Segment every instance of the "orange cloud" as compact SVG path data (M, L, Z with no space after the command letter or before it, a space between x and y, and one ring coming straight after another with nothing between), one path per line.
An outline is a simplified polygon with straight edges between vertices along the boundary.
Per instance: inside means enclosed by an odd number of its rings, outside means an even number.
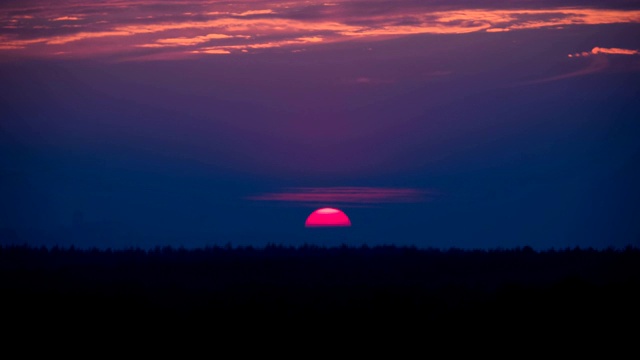
M627 55L636 55L640 54L638 50L625 49L619 48L606 48L594 47L591 51L592 54L606 54Z
M162 48L196 46L218 39L225 39L225 46L210 46L194 50L200 53L220 53L226 51L281 47L309 46L319 43L386 39L418 34L461 34L479 32L489 33L542 28L560 29L576 25L593 25L623 23L640 23L640 10L626 10L577 8L521 9L460 9L433 11L433 7L413 5L409 7L398 6L382 11L355 11L365 3L339 2L316 3L277 1L269 4L276 10L251 8L253 3L231 3L223 6L214 2L166 2L167 6L179 6L180 10L171 15L159 11L154 1L124 1L106 0L100 3L77 3L57 2L48 7L26 7L20 10L31 15L14 16L0 8L0 24L10 28L15 37L0 41L0 50L9 51L17 50L35 56L46 56L62 51L72 54L79 52L86 54L89 48L125 52L141 48L157 48L158 53ZM47 36L35 37L31 31L49 19ZM68 28L69 21L83 20L82 28ZM629 53L603 49L598 53L623 54ZM18 18L26 21L16 24ZM253 39L253 43L247 44L247 39ZM121 9L114 13L113 7ZM370 2L374 8L377 2ZM79 16L86 13L95 15Z
M0 35L0 50L8 50L23 49L30 45L46 41L46 39L39 39L41 38L25 40L13 39L8 37Z
M207 35L192 37L186 37L170 38L158 39L155 44L148 44L138 45L141 47L154 47L177 46L188 46L195 45L209 41L215 39L222 39L233 38L234 36L222 34L207 34Z
M76 16L62 16L55 18L49 20L52 21L74 21L81 20L81 18Z
M239 50L242 52L248 52L248 49L262 49L284 47L282 46L301 45L311 43L316 43L324 40L320 37L305 37L301 38L297 38L292 40L275 41L269 42L255 43L236 45L206 47L199 50L192 51L192 53L216 54L220 52L217 51L226 51L227 54L232 50Z
M607 48L595 47L589 52L584 51L578 53L568 54L568 58L577 57L586 57L599 54L616 55L640 55L640 51L638 50L618 48Z
M576 8L552 8L550 9L529 9L507 10L490 10L478 9L458 10L433 13L439 23L453 23L461 21L468 21L485 22L499 28L512 29L529 29L578 25L592 25L622 23L640 23L640 10L619 10Z
M199 22L192 21L141 25L120 26L116 27L109 31L91 32L81 32L71 35L59 36L53 37L46 41L49 45L58 45L78 41L106 37L134 36L136 35L156 33L174 30L197 29L214 29L227 32L228 37L237 32L264 33L287 33L296 35L300 33L326 31L354 31L359 28L357 27L328 22L318 23L310 23L296 20L282 19L248 19L241 21L234 19L225 18Z
M506 28L491 28L484 30L487 32L507 32L511 30L507 28Z
M58 45L65 44L70 42L91 39L114 36L130 36L135 34L131 31L119 30L115 30L111 31L87 32L81 32L71 35L53 37L44 41L50 45Z
M316 37L300 37L296 39L302 42L314 43L323 41L323 37L314 36Z
M205 49L194 51L191 53L195 53L214 54L228 54L232 53L228 50L222 49L216 49L208 48L210 49Z
M268 14L272 14L276 13L274 11L269 9L264 9L266 10L251 10L240 13L236 13L232 15L239 16L244 16L259 15Z
M360 29L356 31L349 31L341 32L342 35L349 36L371 37L394 36L400 36L418 34L459 34L477 32L486 29L492 25L486 24L476 24L478 25L464 26L452 26L436 25L432 26L424 25L402 26L388 26L371 29Z

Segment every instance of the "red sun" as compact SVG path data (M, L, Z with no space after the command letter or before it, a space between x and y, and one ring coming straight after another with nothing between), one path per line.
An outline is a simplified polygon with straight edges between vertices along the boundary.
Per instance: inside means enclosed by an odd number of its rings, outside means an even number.
M312 212L308 217L305 223L305 227L347 227L351 226L351 221L344 212L338 209L332 208L321 208Z

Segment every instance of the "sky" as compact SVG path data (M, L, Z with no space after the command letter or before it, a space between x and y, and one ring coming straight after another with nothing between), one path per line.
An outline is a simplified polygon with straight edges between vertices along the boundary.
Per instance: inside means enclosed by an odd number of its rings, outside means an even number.
M189 248L220 245L264 247L269 244L337 246L390 245L430 248L492 249L530 246L538 250L572 247L615 248L640 245L640 5L640 1L339 0L309 1L3 0L0 9L0 244L113 248L169 246ZM305 228L306 217L320 207L339 208L349 217L351 227Z

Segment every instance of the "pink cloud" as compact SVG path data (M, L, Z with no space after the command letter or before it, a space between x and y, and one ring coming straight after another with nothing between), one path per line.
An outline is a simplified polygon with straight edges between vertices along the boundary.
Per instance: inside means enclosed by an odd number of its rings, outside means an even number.
M493 32L507 32L511 30L507 28L489 28L484 31L492 33Z
M263 201L297 202L306 203L340 203L363 204L390 203L409 203L425 201L428 195L433 195L434 191L428 191L409 188L389 188L367 187L303 187L297 188L287 189L281 192L267 193L248 197L250 200Z
M320 37L305 37L289 40L266 42L256 42L239 45L225 45L204 47L197 50L192 51L192 53L212 54L229 53L233 50L240 50L240 52L248 52L248 49L263 49L276 48L288 46L308 44L316 43L324 41L324 39Z
M38 38L37 39L21 40L0 35L0 50L5 50L22 49L27 47L33 44L40 43L47 40Z
M188 46L195 45L210 41L216 39L224 39L233 38L234 36L223 34L217 34L209 34L198 36L192 37L188 37L166 38L156 40L156 42L152 44L146 44L138 45L141 47L156 47L179 46Z
M205 49L203 50L194 51L194 53L215 54L230 54L231 52L227 50L223 49Z
M106 0L102 2L46 2L42 0L34 0L29 5L8 7L0 3L0 27L13 31L10 43L0 44L0 51L14 51L29 56L47 56L63 51L67 53L88 55L88 49L106 49L124 53L136 53L143 46L157 52L170 51L177 46L197 46L213 39L225 39L223 47L212 46L202 49L184 49L185 54L214 52L242 53L254 49L262 49L288 46L293 51L304 49L315 44L354 41L373 41L419 34L442 34L489 33L543 28L557 30L564 27L606 24L640 23L640 10L589 8L479 9L461 5L446 10L417 2L409 2L390 7L377 1L305 2L275 1L269 3L270 9L265 9L263 2L236 2L222 4L217 2L169 2L165 5L179 10L172 13L157 7L157 1L126 1ZM633 50L610 48L597 48L598 54L635 54ZM81 20L82 27L77 29L69 28L69 23ZM46 33L31 31L46 24L50 27ZM105 54L102 50L95 55ZM252 39L250 45L245 39Z
M610 48L594 47L590 52L584 51L571 54L567 54L569 58L578 57L586 57L594 55L602 54L611 55L640 55L640 51L638 50L619 48Z
M49 20L52 21L76 21L81 20L81 18L76 16L62 16L55 18Z
M640 54L640 52L637 50L618 48L606 48L594 47L591 51L592 54L606 54L627 55L636 55Z
M267 14L274 14L274 11L270 9L264 9L262 10L250 10L240 13L233 14L233 15L240 16L262 15Z

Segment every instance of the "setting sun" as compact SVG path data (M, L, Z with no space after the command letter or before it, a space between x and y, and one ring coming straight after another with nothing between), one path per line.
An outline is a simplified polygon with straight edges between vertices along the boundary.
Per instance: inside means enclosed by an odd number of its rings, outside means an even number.
M307 218L305 223L305 227L347 227L351 226L351 222L347 215L342 211L338 209L332 208L321 208L312 212Z

